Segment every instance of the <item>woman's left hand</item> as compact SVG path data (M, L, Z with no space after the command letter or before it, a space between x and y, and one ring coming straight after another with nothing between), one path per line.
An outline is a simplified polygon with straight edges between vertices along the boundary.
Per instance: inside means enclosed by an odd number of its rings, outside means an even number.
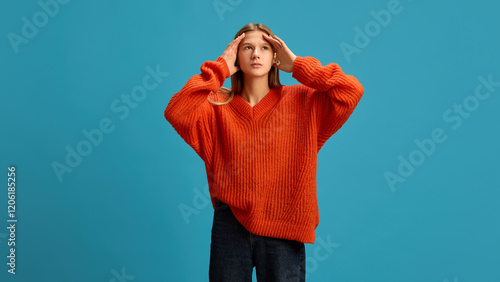
M273 47L276 54L276 60L273 66L281 70L289 73L292 72L294 64L296 57L293 53L280 38L274 35L273 37L266 35L268 34L263 34L264 39L268 41Z

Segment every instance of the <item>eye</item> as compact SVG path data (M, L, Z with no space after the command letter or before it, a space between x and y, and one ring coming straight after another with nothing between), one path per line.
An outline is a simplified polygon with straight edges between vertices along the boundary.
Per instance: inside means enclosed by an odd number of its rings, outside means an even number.
M249 50L253 48L250 46L246 46L245 45L244 50Z
M269 48L268 46L265 46L261 49L266 50L270 49Z

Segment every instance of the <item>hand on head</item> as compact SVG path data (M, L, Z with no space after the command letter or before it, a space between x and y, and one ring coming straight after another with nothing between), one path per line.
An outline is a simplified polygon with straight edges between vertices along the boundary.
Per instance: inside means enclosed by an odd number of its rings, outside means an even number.
M232 75L241 69L240 68L239 66L235 66L239 44L244 37L245 37L245 33L243 33L235 39L230 43L228 45L226 49L221 56L224 58L228 66L231 75Z
M275 35L274 36L270 36L266 34L262 34L263 38L270 43L273 47L276 54L276 58L273 65L276 68L289 73L293 71L294 61L295 63L296 56L287 46L284 41ZM238 50L240 42L245 38L245 33L242 34L229 43L226 49L221 56L225 59L231 74L232 75L241 69L239 66L234 66L237 59Z
M274 67L286 72L292 72L294 64L296 57L293 53L287 46L284 41L275 35L271 36L263 34L263 38L269 42L273 47L276 54L276 61L273 65Z

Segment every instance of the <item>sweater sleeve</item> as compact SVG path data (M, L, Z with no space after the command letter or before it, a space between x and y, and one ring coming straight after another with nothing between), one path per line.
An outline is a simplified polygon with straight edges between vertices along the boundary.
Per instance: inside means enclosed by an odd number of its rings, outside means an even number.
M206 163L212 149L211 123L213 116L213 105L206 99L211 92L216 93L224 83L225 79L230 76L230 72L225 60L220 56L216 61L208 61L202 64L200 69L201 73L191 77L181 90L172 96L164 112L164 116L176 131L196 152Z
M297 56L294 64L292 76L302 84L312 89L312 98L316 100L314 104L316 105L316 123L318 135L318 152L322 146L347 120L359 102L364 92L363 86L360 83L354 76L344 74L339 65L334 63L324 66L316 59L312 57L301 57Z

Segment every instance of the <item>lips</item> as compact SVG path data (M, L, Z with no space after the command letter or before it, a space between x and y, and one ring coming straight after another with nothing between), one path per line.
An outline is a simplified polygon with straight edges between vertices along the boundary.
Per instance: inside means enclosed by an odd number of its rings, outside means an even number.
M250 65L253 67L260 67L263 65L258 63L254 63Z

